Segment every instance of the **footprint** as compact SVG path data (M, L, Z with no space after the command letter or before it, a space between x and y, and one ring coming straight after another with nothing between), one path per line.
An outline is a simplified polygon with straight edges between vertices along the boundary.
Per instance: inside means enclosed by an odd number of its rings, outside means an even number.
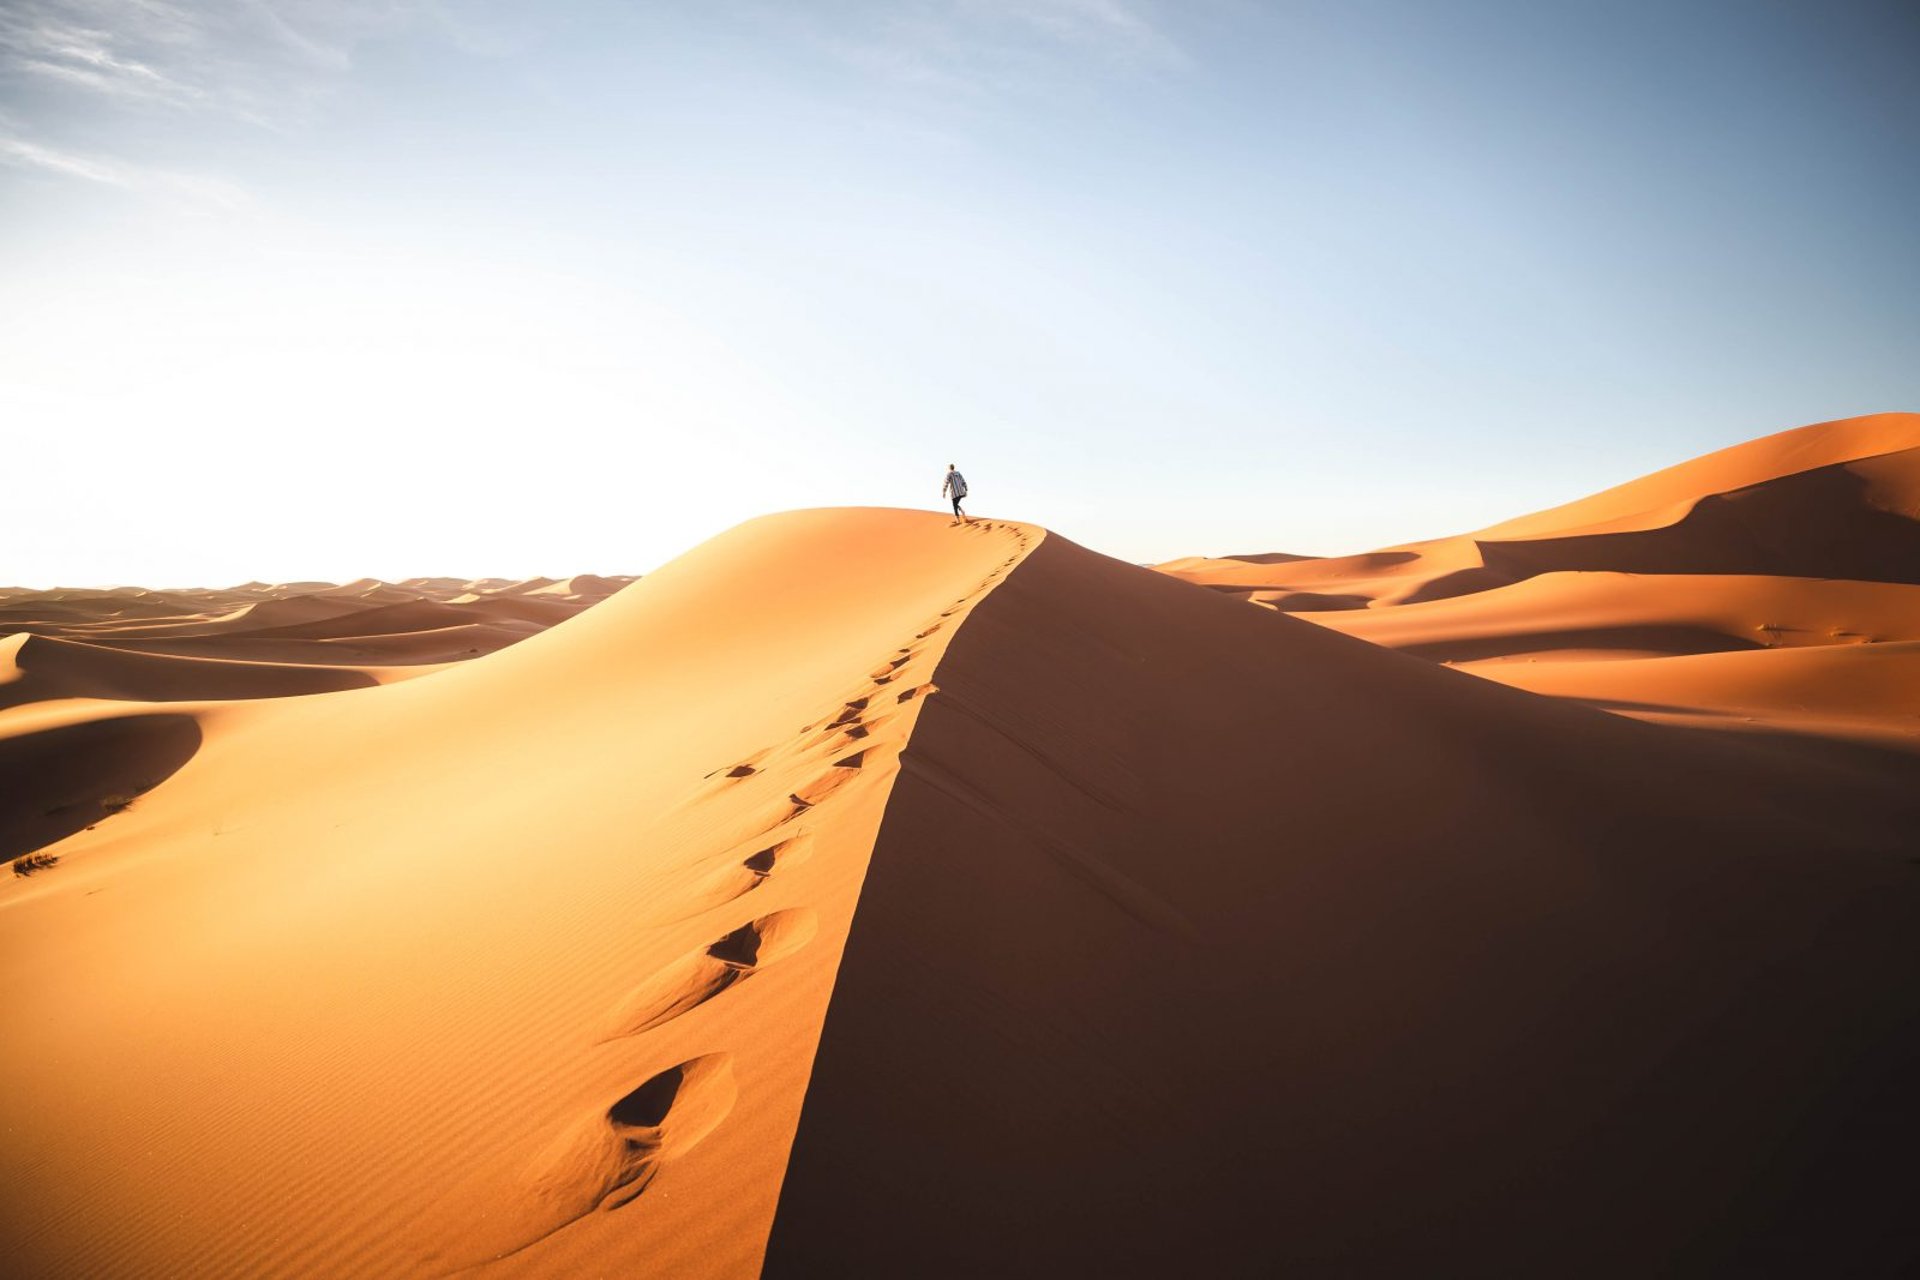
M739 1096L729 1053L719 1052L691 1058L650 1077L603 1109L597 1108L568 1125L517 1171L508 1168L493 1176L479 1170L467 1182L453 1186L424 1214L429 1223L423 1237L455 1241L451 1248L427 1250L413 1270L444 1276L462 1274L521 1253L594 1212L616 1210L642 1195L668 1164L692 1150L724 1120Z
M941 624L936 622L925 630L916 634L915 639L925 639L940 630Z
M843 709L826 727L835 728L857 720L862 712L868 707L869 699L863 696L845 703Z
M722 774L729 779L735 779L750 776L759 771L759 763L769 752L765 750L761 750L732 765L714 769L703 775L703 779L711 779Z
M677 960L631 992L622 1001L602 1042L639 1034L680 1016L804 946L814 935L818 927L814 913L804 907L775 912L748 922L716 941Z
M542 1216L550 1223L537 1240L596 1210L609 1211L627 1205L643 1193L666 1164L697 1146L726 1116L738 1097L729 1054L716 1053L690 1059L655 1075L558 1138L528 1166L529 1197L548 1211Z
M808 833L799 833L762 845L746 845L751 851L743 857L736 854L701 881L693 891L684 895L675 894L653 912L643 915L644 922L651 925L666 925L688 919L741 897L757 888L778 871L800 865L812 854L812 836Z
M864 749L833 762L834 767L845 769L860 769L863 765Z
M811 836L803 833L759 850L742 860L740 867L756 877L742 892L755 888L767 878L783 867L797 866L811 855Z
M901 691L897 696L897 701L901 703L909 702L915 698L928 695L938 691L938 687L930 682L919 686Z
M795 792L790 793L789 799L796 808L791 816L796 817L821 803L846 784L858 770L852 766L833 769Z
M912 660L910 655L897 657L885 663L868 673L868 678L880 682L890 681L900 667Z

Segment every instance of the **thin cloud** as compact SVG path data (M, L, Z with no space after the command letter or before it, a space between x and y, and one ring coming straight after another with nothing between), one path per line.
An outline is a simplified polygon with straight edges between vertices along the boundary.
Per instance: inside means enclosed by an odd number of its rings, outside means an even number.
M39 145L24 139L0 136L0 162L16 167L37 169L113 186L127 186L125 179L113 166L70 153Z
M810 20L811 41L854 69L906 89L960 99L995 97L1044 89L1063 78L1083 75L1091 68L1133 73L1178 70L1190 65L1188 56L1141 0L919 0L910 3L856 4Z
M974 6L996 12L1003 18L1022 22L1067 44L1119 61L1182 65L1187 61L1180 47L1158 26L1145 6L1118 0L974 0Z
M243 188L222 179L124 163L110 158L87 155L38 143L23 137L0 134L0 165L58 175L158 198L186 212L238 212L252 203Z
M106 12L106 6L29 0L0 14L0 70L88 90L106 97L181 103L204 97L203 91L160 68L138 48L155 42L142 33L153 29L153 8L138 4L121 5L122 13Z
M6 0L0 4L0 100L7 108L0 126L0 163L137 192L197 210L237 209L248 201L240 186L225 179L164 170L115 155L124 120L135 118L147 129L198 117L234 120L277 131L292 131L319 113L326 98L352 75L357 49L369 40L428 25L456 40L466 36L433 0Z
M0 15L0 73L90 90L106 98L157 101L222 111L248 118L288 111L298 114L312 95L351 72L356 48L371 38L441 21L441 9L431 0L199 0L189 5L160 0L17 0Z

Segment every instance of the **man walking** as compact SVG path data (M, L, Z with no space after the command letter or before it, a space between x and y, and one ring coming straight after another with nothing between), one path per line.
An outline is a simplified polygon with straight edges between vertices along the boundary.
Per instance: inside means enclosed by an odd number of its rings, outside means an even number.
M963 519L969 519L961 508L961 501L968 493L967 484L962 474L950 463L942 486L942 498L951 497L956 523Z

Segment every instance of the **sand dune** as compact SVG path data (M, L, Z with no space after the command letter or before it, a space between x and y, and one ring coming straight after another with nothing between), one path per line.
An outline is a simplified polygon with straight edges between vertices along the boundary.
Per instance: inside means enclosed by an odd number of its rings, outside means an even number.
M1729 729L1753 726L1883 745L1917 745L1907 660L1886 645L1920 639L1920 414L1885 414L1802 427L1705 456L1583 500L1460 537L1317 561L1176 561L1161 569L1229 596L1312 618L1326 627L1456 666L1530 691L1583 701L1627 714ZM1795 652L1811 646L1834 650L1818 656Z
M0 735L0 778L5 779L4 803L0 803L0 858L11 859L59 845L49 856L58 857L69 851L62 841L123 812L181 767L200 748L200 727L191 715L144 713L128 708L116 708L96 714L36 725L33 732Z
M1510 686L1560 698L1578 700L1633 716L1737 732L1790 731L1817 741L1862 742L1920 753L1920 643L1908 641L1855 649L1812 647L1662 658L1656 661L1557 661L1547 658L1468 669Z
M697 550L604 604L521 644L419 680L362 690L203 708L191 718L205 739L185 766L129 808L57 845L58 867L7 886L0 972L28 987L5 1011L10 1037L30 1027L36 1051L0 1066L9 1186L33 1188L31 1217L9 1217L20 1259L43 1272L218 1275L435 1273L498 1257L502 1273L752 1273L760 1257L817 1032L884 800L945 641L1032 534L891 513L837 513L759 522ZM102 1159L125 1131L125 1061L143 1064L137 1159Z
M395 592L361 585L325 595L326 584L250 584L228 589L150 591L132 588L0 592L0 666L0 851L10 858L41 848L126 811L191 757L201 741L199 725L220 704L367 687L433 674L446 664L503 648L577 613L631 579L583 579L581 591L535 603L488 596L478 608L459 609L427 597L464 591L465 581L421 579L398 594L403 603L378 603Z
M339 586L309 583L268 586L256 583L229 589L141 593L147 606L135 614L121 606L127 591L0 591L0 629L148 654L272 664L341 667L444 663L494 651L543 630L612 595L633 579L581 575L562 584L550 579L532 580L554 588L529 599L524 583L479 584L448 578L419 578L394 586L367 579ZM318 677L288 685L290 692L308 692L323 686Z
M465 625L475 617L476 607L408 599L400 602L382 602L339 616L251 629L247 633L251 639L309 639L360 638L432 631L444 627ZM548 625L571 613L556 609L547 619Z
M1908 418L1791 432L1509 528L1330 562L1261 555L1131 567L1025 525L879 510L804 511L749 522L570 617L611 580L421 581L341 589L354 614L208 598L229 631L79 639L103 599L37 602L69 613L1 651L0 765L37 797L0 836L51 861L0 883L0 1011L5 1241L23 1274L665 1276L1898 1274L1920 1261L1902 1174L1920 1125L1909 1083L1920 1062L1920 841L1920 584L1903 559ZM485 624L525 638L406 678L313 656L352 644L428 652ZM1610 570L1557 567L1590 538L1628 558ZM1249 604L1305 595L1352 604L1291 618ZM279 682L359 673L380 683L308 693ZM1782 512L1809 530L1806 543L1774 537ZM1855 579L1793 576L1816 560Z
M90 637L198 636L299 625L360 615L374 621L383 606L423 609L432 604L449 605L460 599L488 601L487 613L521 617L536 616L544 626L615 593L634 579L578 574L565 581L543 578L520 581L416 578L394 585L367 578L346 584L307 582L272 585L254 582L231 588L152 591L137 588L29 590L0 588L0 629L59 635L74 629ZM519 604L517 598L538 593L541 604Z
M1688 1259L1694 1271L1872 1259L1903 1238L1891 1130L1913 1131L1901 1080L1920 1050L1910 994L1920 973L1910 825L1920 812L1914 769L1827 771L1777 745L1656 728L1479 682L1106 560L1051 537L980 607L948 651L887 810L819 1054L768 1255L768 1274L1228 1273L1638 1275Z
M85 632L111 642L237 634L354 616L367 608L361 602L312 594L256 600L226 611L181 612L140 625L109 623L86 627ZM66 634L80 634L83 629L73 626Z
M361 687L378 683L374 677L356 668L181 657L133 652L72 640L20 634L11 650L11 673L0 667L0 709L30 702L74 697L159 701L262 698Z
M1920 573L1920 414L1885 414L1802 427L1712 454L1579 501L1471 534L1321 560L1181 560L1160 567L1178 578L1298 612L1421 602L1487 590L1550 572L1589 571L1697 574L1769 574L1918 583Z
M1735 492L1786 477L1855 464L1920 447L1920 413L1887 413L1820 423L1772 434L1688 461L1575 502L1493 526L1483 532L1490 538L1513 539L1643 530L1670 523L1674 513L1689 508L1708 495Z
M192 706L167 720L150 705L244 701L368 687L432 674L444 665L507 647L577 614L631 580L582 577L576 591L535 600L487 595L466 606L449 603L470 584L455 579L417 579L399 588L366 580L337 589L314 583L246 585L227 589L148 591L136 588L0 592L0 784L0 843L13 855L80 830L125 806L181 764L179 723L196 723ZM131 748L134 742L161 742L156 754Z
M1920 586L1753 575L1657 575L1598 572L1547 574L1473 595L1316 619L1326 626L1388 646L1451 662L1541 654L1659 655L1836 645L1858 645L1920 639Z

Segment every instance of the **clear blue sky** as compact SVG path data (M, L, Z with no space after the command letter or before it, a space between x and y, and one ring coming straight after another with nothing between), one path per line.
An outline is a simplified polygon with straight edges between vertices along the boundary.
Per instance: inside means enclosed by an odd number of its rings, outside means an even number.
M5 435L3 583L219 583L242 579L643 571L746 516L799 505L935 505L943 465L959 462L983 512L1029 519L1131 560L1276 549L1336 553L1465 530L1567 499L1727 443L1816 420L1920 405L1920 5L1878 4L1044 0L471 4L458 0L10 0L0 11L0 419Z

